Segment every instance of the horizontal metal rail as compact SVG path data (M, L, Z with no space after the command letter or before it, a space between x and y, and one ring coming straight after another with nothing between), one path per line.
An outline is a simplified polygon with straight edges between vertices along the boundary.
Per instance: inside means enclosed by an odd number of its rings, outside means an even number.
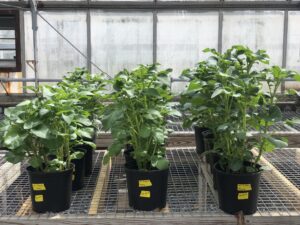
M36 79L32 78L1 78L0 76L0 82L7 83L13 82L11 83L18 82L35 82ZM47 78L47 79L40 78L36 80L39 82L59 82L63 80L61 79L51 79ZM171 83L178 82L188 82L190 81L185 79L179 78L171 78ZM284 80L287 81L295 81L294 79L288 78Z
M300 2L292 2L288 1L284 2L272 1L254 1L236 2L230 1L226 2L220 1L213 2L185 1L170 1L166 2L160 1L152 1L154 2L146 1L99 1L95 2L61 1L50 1L44 2L38 1L37 8L39 10L75 10L98 9L121 10L188 10L211 10L215 11L220 10L300 10ZM26 2L18 2L9 2L10 5L30 10L30 5ZM0 3L7 4L8 2L0 1ZM0 7L8 8L4 6Z
M0 78L0 81L4 83L15 82L35 82L36 80L35 78ZM46 79L41 78L37 79L38 82L59 82L63 79Z

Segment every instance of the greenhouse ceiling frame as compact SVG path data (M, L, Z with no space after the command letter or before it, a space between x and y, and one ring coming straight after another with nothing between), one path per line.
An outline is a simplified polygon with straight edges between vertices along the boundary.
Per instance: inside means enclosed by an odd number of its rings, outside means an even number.
M251 10L284 11L284 17L283 43L282 52L282 67L286 67L287 57L288 11L300 11L300 1L297 2L289 0L282 2L274 1L247 1L243 2L239 1L226 1L222 0L213 2L182 1L165 1L165 2L156 0L150 1L97 1L95 2L90 0L82 1L51 1L43 2L35 0L31 0L24 2L9 2L0 0L0 8L17 8L23 11L31 11L33 18L40 11L80 10L79 11L87 11L87 55L83 55L87 60L87 67L90 71L93 65L100 69L91 60L92 55L91 36L91 17L90 10L95 9L101 9L105 11L130 11L128 12L143 11L152 12L153 16L153 63L157 62L157 15L159 11L174 11L178 10L191 11L217 11L219 15L218 38L218 51L222 51L223 19L223 11L247 11ZM29 82L33 80L26 78L26 69L22 69L24 79L7 78L1 79L1 83L12 82ZM34 80L37 86L39 82L56 82L60 79L40 79L38 76L38 71L35 71L35 76ZM25 67L25 57L22 57L22 68ZM181 82L184 80L178 79L172 79L172 82ZM38 32L33 23L33 33L36 34ZM38 61L38 51L36 48L36 56L35 60ZM285 87L284 82L280 90L284 91ZM21 29L21 33L24 39L24 29ZM38 46L34 37L34 46ZM68 43L76 50L76 46L72 46L72 42ZM69 40L62 35L61 35L67 42ZM24 44L22 48L24 52Z

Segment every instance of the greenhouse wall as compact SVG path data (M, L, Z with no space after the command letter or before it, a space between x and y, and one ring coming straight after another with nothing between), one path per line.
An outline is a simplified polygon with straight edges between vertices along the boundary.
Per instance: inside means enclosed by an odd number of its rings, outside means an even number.
M140 64L160 63L164 67L173 69L172 77L178 79L183 70L194 65L208 56L201 51L206 48L214 48L222 52L234 44L243 44L254 50L265 49L270 56L272 65L279 65L293 70L300 71L300 32L298 27L300 19L300 10L296 4L294 8L284 6L278 7L281 3L294 3L298 1L285 1L281 0L269 1L270 7L268 5L257 8L256 2L262 3L265 1L220 1L241 4L234 8L208 7L205 3L215 4L220 2L216 0L181 1L161 0L109 1L112 7L97 5L101 0L45 1L38 1L37 32L36 44L37 48L36 61L37 61L36 72L39 79L61 79L67 72L71 71L76 67L86 67L94 73L100 72L99 68L109 74L111 77L124 68L131 69ZM36 76L33 68L34 56L32 21L33 12L30 7L30 1L7 1L1 4L25 3L21 7L22 58L22 73L3 73L1 77L34 79ZM29 82L21 84L10 84L10 92L23 92L22 85L34 84ZM173 91L180 92L185 86L185 82L175 80L172 85ZM124 5L130 1L132 6L122 10L120 5ZM86 2L92 6L80 8L80 4L84 5ZM53 7L46 7L47 2L51 3ZM69 44L76 46L77 50ZM154 6L149 6L154 1ZM138 7L134 5L135 1ZM159 7L161 2L163 6Z

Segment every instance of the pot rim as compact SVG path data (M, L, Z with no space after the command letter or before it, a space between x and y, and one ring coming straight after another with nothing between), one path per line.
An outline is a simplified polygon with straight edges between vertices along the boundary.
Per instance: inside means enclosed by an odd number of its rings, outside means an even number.
M69 172L74 170L75 167L73 163L71 163L71 168L61 171L55 171L47 172L35 171L34 172L34 168L31 166L26 167L27 172L33 174L58 174L69 173ZM33 170L29 170L32 168Z
M137 172L144 173L155 173L164 172L169 170L170 166L167 166L169 167L163 170L158 170L160 169L154 170L141 170L137 169L127 168L126 165L124 165L125 169L125 171Z
M237 176L237 177L242 176L246 176L244 175L251 176L256 176L257 174L261 174L263 170L255 171L257 172L243 173L235 173L225 172L221 170L220 170L217 168L218 162L214 164L214 168L218 173L226 175ZM256 166L260 167L258 168L263 167L259 164L256 164Z

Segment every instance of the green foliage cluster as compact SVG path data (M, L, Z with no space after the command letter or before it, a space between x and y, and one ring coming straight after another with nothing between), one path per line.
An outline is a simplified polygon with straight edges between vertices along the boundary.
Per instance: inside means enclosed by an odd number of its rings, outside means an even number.
M85 110L89 112L89 117L92 122L95 129L99 129L101 124L100 119L101 119L101 115L104 109L103 101L107 96L106 91L106 87L107 83L104 78L104 74L91 74L87 69L83 68L76 68L75 71L71 72L66 76L64 78L58 85L58 86L66 91L74 93L75 98L79 99L79 103Z
M76 69L74 73L63 79L63 81L56 86L41 86L37 90L31 87L28 87L37 94L36 98L22 102L15 107L8 108L5 112L5 119L1 121L0 128L1 136L0 140L2 145L8 149L6 157L9 162L18 163L27 158L30 165L40 171L46 172L55 171L60 171L71 168L71 160L82 157L83 152L74 152L71 148L75 145L84 143L93 146L95 149L95 144L85 140L92 139L94 131L92 119L97 118L100 112L103 108L101 104L95 104L101 100L103 88L103 79L101 75L93 76L83 69Z
M119 154L122 148L127 144L132 144L134 151L132 156L137 161L138 169L143 170L160 169L160 170L168 168L169 163L165 157L165 143L168 133L166 126L166 116L180 116L179 112L173 109L171 101L173 97L170 90L170 80L169 75L172 69L158 70L158 64L153 65L142 65L130 72L126 70L119 72L112 81L113 89L111 96L112 103L105 109L102 122L105 130L110 130L113 138L113 142L104 158L104 162L108 162L109 158Z
M271 151L276 147L280 148L288 146L286 142L275 138L267 133L270 126L282 120L282 115L280 110L276 104L276 93L282 81L289 77L295 76L295 72L287 71L277 66L268 67L269 57L263 49L255 52L244 46L234 46L222 54L213 49L203 50L211 55L206 61L199 62L196 68L184 70L182 76L190 81L187 89L181 96L181 100L182 109L185 114L184 125L189 127L192 123L196 123L200 126L209 128L212 132L214 136L214 148L211 152L219 153L220 159L219 164L224 171L237 173L252 172L257 170L257 164L263 152ZM248 132L251 128L259 133L258 138L250 138ZM252 147L257 147L259 152L258 156L254 156L251 151ZM250 166L244 162L252 162ZM264 82L265 88L261 87Z

